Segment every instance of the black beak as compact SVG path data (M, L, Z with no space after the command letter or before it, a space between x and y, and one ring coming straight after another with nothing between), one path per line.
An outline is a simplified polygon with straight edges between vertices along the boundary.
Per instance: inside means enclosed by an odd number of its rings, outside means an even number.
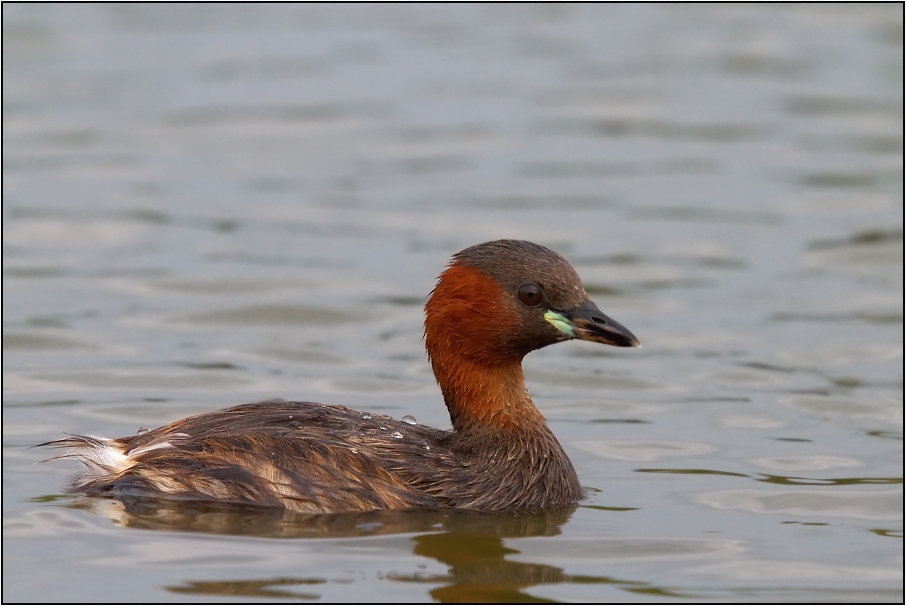
M579 307L557 314L571 330L573 338L621 347L640 347L640 341L626 328L600 311L594 303L590 300ZM563 327L557 326L561 331L566 332Z

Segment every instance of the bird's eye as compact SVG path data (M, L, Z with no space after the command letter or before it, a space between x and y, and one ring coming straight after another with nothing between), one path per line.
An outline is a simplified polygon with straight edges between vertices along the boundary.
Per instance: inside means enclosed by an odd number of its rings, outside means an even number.
M518 290L518 296L520 301L527 306L534 307L538 306L543 301L543 291L537 284L523 284Z

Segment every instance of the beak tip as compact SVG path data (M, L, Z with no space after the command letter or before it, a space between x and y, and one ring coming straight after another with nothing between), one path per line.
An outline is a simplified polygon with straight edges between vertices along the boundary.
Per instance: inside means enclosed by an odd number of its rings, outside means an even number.
M628 337L627 341L624 346L631 348L641 348L641 344L637 337L636 337L630 333Z

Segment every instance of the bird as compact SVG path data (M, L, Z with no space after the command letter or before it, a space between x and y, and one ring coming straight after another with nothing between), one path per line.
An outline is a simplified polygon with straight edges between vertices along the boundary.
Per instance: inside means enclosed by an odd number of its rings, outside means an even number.
M525 383L521 360L533 350L572 339L621 347L640 347L639 340L626 328L603 313L588 296L576 271L565 258L548 248L527 241L503 239L475 245L456 253L439 277L425 305L424 338L427 355L450 416L452 431L417 424L410 416L399 420L335 405L277 400L246 404L192 416L135 435L113 439L78 434L40 445L66 449L58 458L78 458L86 469L67 486L68 492L97 498L167 500L282 509L315 514L394 509L459 509L483 511L543 512L574 507L585 495L573 465L532 400Z

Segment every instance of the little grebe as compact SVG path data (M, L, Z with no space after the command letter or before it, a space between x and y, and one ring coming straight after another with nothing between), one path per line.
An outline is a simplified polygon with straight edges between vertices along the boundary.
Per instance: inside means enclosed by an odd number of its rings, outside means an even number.
M89 469L72 483L70 490L98 497L162 498L277 507L313 513L420 507L484 510L539 510L569 507L583 496L574 468L525 388L521 361L530 351L571 338L624 347L640 345L634 334L602 313L588 297L575 270L562 256L546 248L526 241L500 240L469 247L454 256L425 304L425 346L452 421L450 432L317 403L273 401L241 405L216 412L196 415L138 435L114 439L79 435L47 444L74 450L62 456L79 458Z

